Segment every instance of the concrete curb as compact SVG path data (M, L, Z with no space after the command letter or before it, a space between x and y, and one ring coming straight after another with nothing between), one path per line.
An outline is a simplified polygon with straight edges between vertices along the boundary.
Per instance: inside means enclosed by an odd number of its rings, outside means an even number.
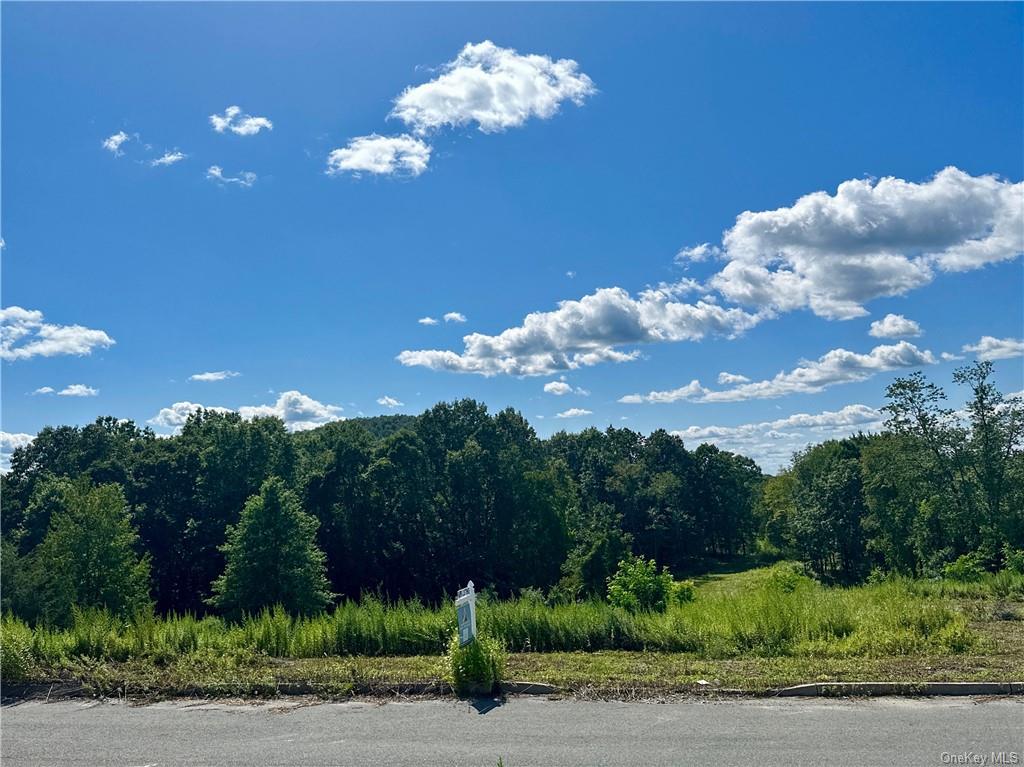
M561 691L556 687L545 683L522 681L501 682L500 687L503 693L508 694L533 695L547 695L556 694Z
M990 695L1024 694L1024 682L929 682L907 683L879 682L827 682L797 685L778 690L775 695L781 697L816 696L880 696L891 695L940 696Z

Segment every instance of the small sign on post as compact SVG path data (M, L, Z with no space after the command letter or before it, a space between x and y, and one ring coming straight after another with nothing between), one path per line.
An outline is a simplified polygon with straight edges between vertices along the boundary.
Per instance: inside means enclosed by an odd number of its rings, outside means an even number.
M473 581L469 581L466 588L458 590L455 602L457 613L460 646L464 646L475 640L477 632L476 627L475 604L475 594Z

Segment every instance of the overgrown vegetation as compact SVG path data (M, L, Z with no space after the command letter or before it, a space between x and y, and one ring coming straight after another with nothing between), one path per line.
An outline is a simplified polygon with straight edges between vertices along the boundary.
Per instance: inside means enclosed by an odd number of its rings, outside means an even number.
M30 446L16 450L4 484L2 669L5 680L82 662L207 663L212 658L282 658L442 656L455 627L446 591L471 578L484 585L479 612L480 632L511 653L634 651L682 652L698 659L915 657L970 653L984 643L954 600L1014 601L1024 598L1024 465L1021 410L992 387L990 363L958 370L957 381L972 391L965 418L942 406L943 392L916 374L889 387L889 428L881 434L823 443L798 454L789 468L767 481L750 461L703 444L692 451L663 430L646 437L625 429L591 430L539 440L519 414L506 410L492 417L476 402L441 404L394 430L377 420L372 434L356 422L337 423L299 434L288 434L280 421L201 411L171 440L109 418L83 428L45 429ZM676 577L699 573L711 558L767 553L798 560L698 586Z
M967 617L951 605L952 595L1024 599L1024 575L989 576L962 592L963 583L924 583L901 578L855 588L828 588L797 572L794 566L785 563L732 578L728 587L704 586L692 602L671 604L664 612L632 612L599 600L551 605L536 597L497 601L481 600L478 613L480 632L511 652L630 650L685 652L708 659L752 656L873 657L969 651L979 639L968 628ZM68 629L33 628L9 614L2 620L4 644L28 648L30 663L51 667L73 658L122 661L144 657L162 663L193 654L255 653L274 657L305 658L345 655L372 656L439 655L446 651L456 624L452 608L430 609L415 601L386 605L372 598L359 603L345 602L332 613L301 618L273 608L232 623L217 617L174 616L159 620L150 616L125 620L103 610L77 611Z
M462 646L457 632L452 635L446 656L447 679L459 695L488 694L504 679L505 669L507 660L505 651L501 644L486 635L480 634L474 641Z

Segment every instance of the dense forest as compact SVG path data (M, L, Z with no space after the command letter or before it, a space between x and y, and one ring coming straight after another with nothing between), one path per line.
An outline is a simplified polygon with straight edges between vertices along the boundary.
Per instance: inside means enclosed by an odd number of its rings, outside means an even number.
M691 448L662 429L645 436L628 429L587 430L540 439L522 416L509 408L493 415L472 399L437 405L421 415L351 419L292 434L275 417L244 420L235 413L200 411L173 437L163 438L130 422L106 417L84 427L48 427L12 455L11 469L3 478L3 607L27 619L65 625L77 606L104 606L123 615L153 605L158 612L215 612L234 617L279 602L294 612L315 613L333 602L371 592L388 599L414 597L434 603L470 579L501 597L536 589L555 602L603 594L619 562L632 553L648 558L679 576L698 571L711 560L749 554L798 557L822 580L855 584L878 572L926 575L997 568L1024 546L1024 417L1018 399L1006 400L993 385L991 362L958 369L954 382L965 389L968 404L960 412L947 407L944 391L917 373L888 387L887 427L880 433L827 442L805 449L778 476L766 477L751 459L704 444Z

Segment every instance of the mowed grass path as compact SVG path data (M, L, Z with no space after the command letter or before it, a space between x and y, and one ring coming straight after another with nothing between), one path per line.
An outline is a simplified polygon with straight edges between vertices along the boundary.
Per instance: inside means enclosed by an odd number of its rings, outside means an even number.
M507 678L549 682L578 695L631 696L730 688L755 693L791 684L819 681L1018 681L1024 678L1024 577L1002 574L974 584L899 579L850 589L825 588L784 565L701 579L695 600L660 614L629 615L600 601L551 607L534 598L480 604L480 628L501 641L511 650ZM82 614L74 627L64 631L34 630L8 617L3 622L5 670L17 650L27 681L77 680L94 692L151 695L268 695L295 688L331 696L389 691L410 683L439 682L444 675L441 654L454 625L454 611L407 603L389 606L370 599L315 618L295 619L273 610L238 624L186 616L123 622L101 613Z

